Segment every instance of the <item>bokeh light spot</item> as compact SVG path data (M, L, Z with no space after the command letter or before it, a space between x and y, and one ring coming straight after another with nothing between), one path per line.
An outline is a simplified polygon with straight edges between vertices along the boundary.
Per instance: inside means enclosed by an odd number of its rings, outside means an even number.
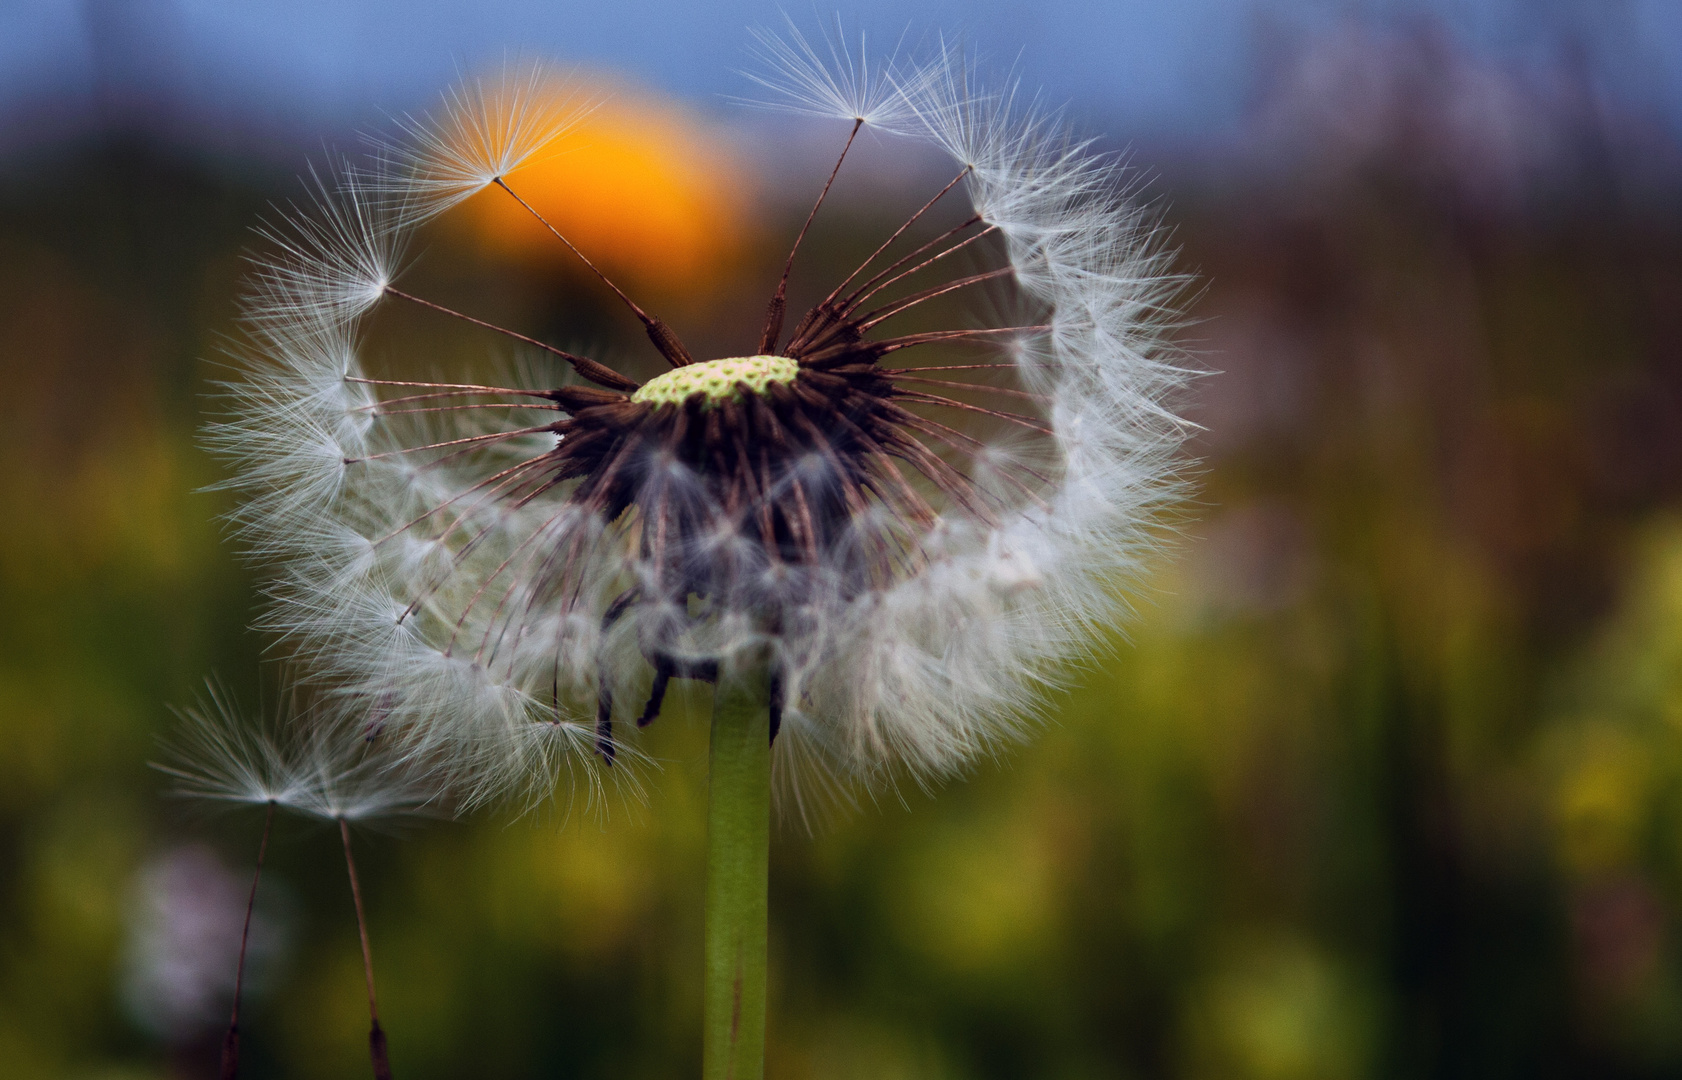
M686 293L707 292L728 275L719 272L742 248L746 199L752 181L734 161L716 127L676 104L649 93L603 83L585 91L601 101L593 110L542 148L508 177L508 184L592 260L627 286ZM473 197L461 209L467 224L494 250L523 259L577 265L574 257L507 193L492 186ZM556 89L557 94L577 95L577 85Z

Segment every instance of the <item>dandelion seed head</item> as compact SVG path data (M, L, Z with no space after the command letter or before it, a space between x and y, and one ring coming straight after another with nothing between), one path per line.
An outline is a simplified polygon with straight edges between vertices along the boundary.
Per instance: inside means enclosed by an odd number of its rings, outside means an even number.
M394 754L449 787L462 802L537 798L564 774L599 790L601 767L638 756L629 731L655 718L671 680L715 680L740 663L770 663L779 728L776 756L788 790L820 791L842 782L947 776L1024 732L1060 662L1084 655L1092 633L1126 614L1117 586L1140 572L1182 487L1177 456L1188 429L1172 408L1190 373L1169 340L1182 285L1151 213L1129 199L1127 174L1008 82L989 85L973 61L942 41L925 58L867 62L834 35L815 42L795 32L755 38L770 73L755 77L795 110L919 135L952 157L957 175L819 303L785 323L780 285L757 349L700 359L531 205L508 175L575 113L554 110L553 76L535 68L457 89L437 116L406 119L375 172L350 170L285 234L305 237L260 270L250 303L250 374L227 389L231 415L209 432L248 498L234 521L255 554L279 564L263 626L282 634L345 711L377 711ZM669 369L641 383L611 366L406 292L393 275L406 238L419 219L492 183L615 293ZM514 338L571 369L564 382L531 365L493 381L369 377L359 359L367 303L396 304ZM966 301L970 317L917 333L893 328L902 311L946 312Z

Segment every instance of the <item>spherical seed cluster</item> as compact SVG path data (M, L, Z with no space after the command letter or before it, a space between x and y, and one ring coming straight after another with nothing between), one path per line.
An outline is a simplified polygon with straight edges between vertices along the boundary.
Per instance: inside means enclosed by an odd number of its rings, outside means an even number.
M652 721L671 679L712 679L746 656L770 664L779 774L877 778L901 767L920 777L948 774L1021 728L1050 672L1124 612L1117 588L1155 544L1158 511L1178 498L1177 453L1187 431L1169 404L1189 374L1162 338L1179 287L1148 216L1121 196L1118 167L1069 135L1056 118L1018 106L1012 87L976 90L973 70L944 49L924 63L831 69L800 39L761 39L772 71L760 80L802 113L828 115L890 135L925 139L952 156L958 174L784 333L784 288L779 285L754 354L697 364L671 328L614 289L671 371L643 385L608 366L410 294L396 284L394 259L412 225L493 184L520 201L518 166L571 118L542 112L539 76L470 86L380 156L380 170L332 186L260 273L249 307L252 372L231 388L236 411L210 437L236 464L249 497L237 520L257 552L280 561L269 625L297 642L296 655L413 763L433 769L467 801L517 790L547 791L556 766L610 762L627 747L625 720ZM551 356L577 377L529 384L369 377L360 360L363 316L377 304L412 304L424 318L457 318ZM994 320L895 334L884 323L985 292ZM534 228L572 245L532 210Z
M632 394L632 400L640 403L681 404L692 395L700 394L711 404L743 400L736 383L744 384L753 395L764 395L772 382L786 384L793 382L799 370L798 362L786 357L760 355L714 360L680 367L651 379Z

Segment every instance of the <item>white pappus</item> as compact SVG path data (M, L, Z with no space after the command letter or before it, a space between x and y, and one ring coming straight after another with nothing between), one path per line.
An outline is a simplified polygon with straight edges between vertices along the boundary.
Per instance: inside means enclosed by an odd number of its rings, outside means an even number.
M1168 339L1185 278L1173 272L1153 214L1128 199L1123 166L1072 136L1059 117L1019 98L1014 83L982 90L972 65L943 43L926 60L868 66L831 40L819 48L796 33L759 39L760 83L793 112L852 122L847 146L863 126L930 142L953 159L956 176L815 307L784 320L790 258L758 339L733 356L697 361L671 328L607 281L670 369L642 383L608 366L403 290L398 258L416 222L494 184L598 275L593 263L521 197L518 167L578 115L543 88L565 82L532 67L455 92L437 115L404 123L404 142L384 144L377 166L327 180L259 271L247 305L248 373L228 386L231 413L208 437L233 464L247 500L235 520L254 553L279 564L266 626L290 637L318 677L467 802L546 790L558 765L610 762L627 751L625 720L653 720L669 679L710 679L745 654L769 658L779 771L872 781L902 769L918 779L948 775L1021 728L1055 669L1125 612L1121 589L1162 535L1163 512L1182 496L1180 449L1188 430L1171 405L1191 374ZM371 379L358 356L364 315L389 302L468 322L570 368L566 380L509 377L498 385L428 372ZM879 325L914 308L923 316L971 296L970 323L895 335Z

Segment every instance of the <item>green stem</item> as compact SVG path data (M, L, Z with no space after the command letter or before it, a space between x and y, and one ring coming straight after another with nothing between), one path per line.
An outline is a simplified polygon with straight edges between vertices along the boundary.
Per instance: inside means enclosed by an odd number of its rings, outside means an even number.
M765 1039L768 869L770 806L769 699L766 671L762 669L722 674L715 692L710 757L705 932L703 1080L762 1080Z

